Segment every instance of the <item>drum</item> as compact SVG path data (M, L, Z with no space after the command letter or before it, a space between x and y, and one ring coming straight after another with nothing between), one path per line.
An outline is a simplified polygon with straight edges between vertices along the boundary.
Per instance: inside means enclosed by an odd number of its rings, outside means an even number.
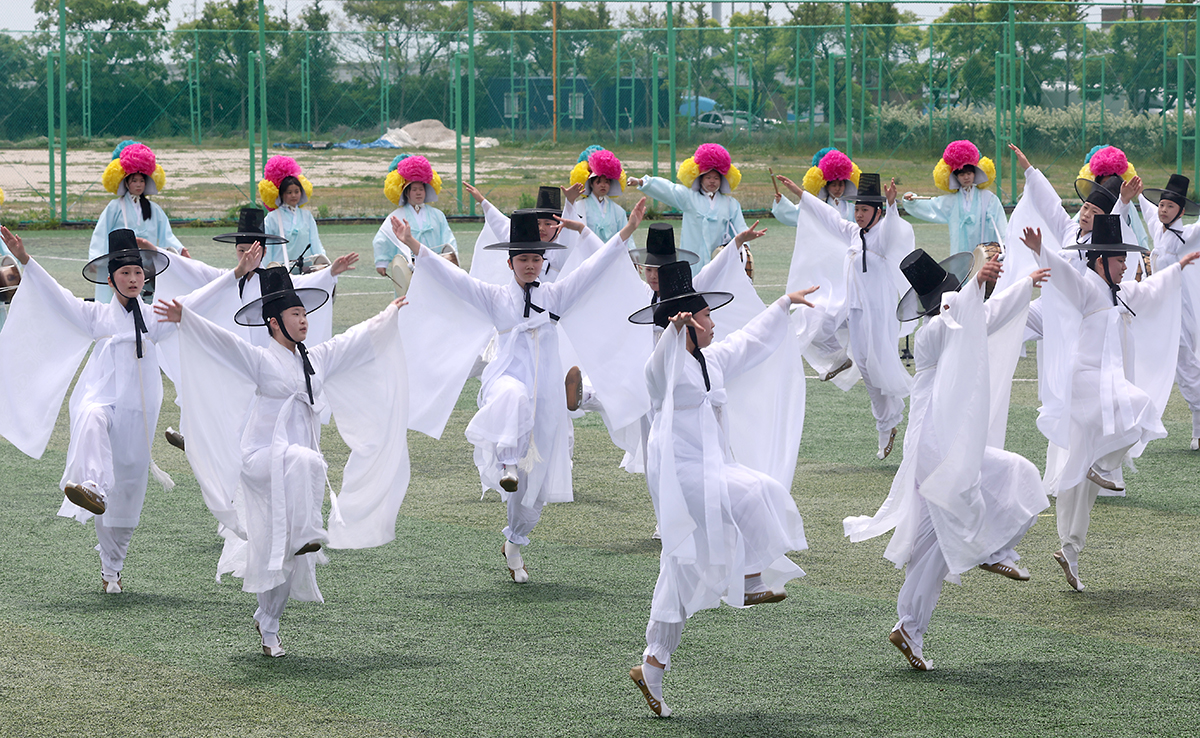
M1002 246L997 242L992 241L980 244L975 248L984 250L985 260L989 260L993 257L997 257L1003 260L1004 254ZM989 283L985 285L985 300L990 297L995 287L995 283Z
M4 255L0 260L0 303L9 304L12 299L21 280L21 275L15 259L9 255Z

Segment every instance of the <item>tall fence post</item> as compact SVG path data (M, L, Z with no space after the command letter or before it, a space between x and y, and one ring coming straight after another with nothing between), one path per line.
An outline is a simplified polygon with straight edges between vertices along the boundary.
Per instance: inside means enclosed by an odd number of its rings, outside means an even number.
M199 32L193 32L193 57L188 61L189 111L192 144L199 146L201 142L202 134L201 102L199 76L200 64Z
M256 203L257 192L255 179L257 170L256 161L256 149L257 137L255 127L255 112L257 61L258 56L257 52L249 52L247 56L247 125L249 156L249 197L252 205Z
M65 0L59 0L59 30L60 36L59 69L59 137L60 167L60 220L66 222L68 205L67 198L67 156L68 140L67 115L66 40L66 5Z
M666 15L668 52L667 56L669 139L670 171L673 177L676 171L677 153L676 126L678 98L676 88L676 39L673 18L673 4L668 2Z
M49 176L48 181L49 209L52 218L56 208L56 190L55 159L56 143L55 120L55 60L57 52L49 51L46 58L47 70L46 80L47 90L47 128Z
M311 141L313 137L312 130L311 110L312 106L311 91L311 62L310 33L305 32L305 51L301 61L301 107L300 111L301 117L301 136L306 141Z
M91 81L91 62L92 33L90 30L85 33L85 53L81 71L81 97L83 137L89 141L92 137L92 117L91 100L92 94Z
M468 113L470 141L469 146L469 154L470 180L471 184L475 185L476 127L475 63L474 0L467 0L468 47L467 66L468 88ZM469 211L472 216L476 216L476 204L474 198L470 198Z
M383 32L384 44L380 75L380 138L387 133L387 125L390 115L389 76L389 37L387 31Z

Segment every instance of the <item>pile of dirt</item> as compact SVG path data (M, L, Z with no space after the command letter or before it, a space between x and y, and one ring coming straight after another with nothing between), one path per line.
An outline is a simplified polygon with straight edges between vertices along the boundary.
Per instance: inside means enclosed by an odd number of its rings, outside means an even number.
M423 148L441 150L452 150L456 148L456 136L454 131L448 128L436 119L427 119L411 123L399 129L389 129L382 138L400 148ZM476 137L475 142L476 148L488 148L498 146L498 139L487 137ZM463 137L463 144L468 145L470 141L469 137Z

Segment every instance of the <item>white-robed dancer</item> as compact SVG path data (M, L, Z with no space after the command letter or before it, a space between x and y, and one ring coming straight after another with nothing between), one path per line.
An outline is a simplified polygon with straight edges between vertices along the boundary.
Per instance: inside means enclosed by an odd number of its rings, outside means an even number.
M898 621L888 637L915 670L931 670L932 662L923 656L923 640L945 580L960 584L960 574L976 566L1019 580L1029 579L1028 571L1017 568L1015 547L1049 503L1036 467L1023 457L1003 450L1003 432L1008 416L1008 391L1018 356L1031 289L1047 277L1048 269L1039 270L983 303L984 285L1000 276L1000 263L994 258L983 265L977 275L971 276L972 253L958 253L940 264L918 249L901 266L913 286L898 308L910 321L926 315L926 323L915 335L916 374L903 459L885 502L874 516L846 517L843 530L852 541L864 541L896 528L884 556L898 567L908 567L897 601Z
M736 607L783 601L786 582L804 574L785 554L807 548L802 519L788 490L774 478L736 462L730 452L729 431L722 414L728 382L766 360L787 340L794 340L789 321L790 305L811 305L805 298L815 287L780 297L742 328L714 344L711 310L731 301L732 293L694 291L690 267L685 261L659 267L660 301L630 316L631 321L657 324L665 330L644 370L655 412L648 444L647 478L662 536L659 576L655 586L642 662L628 672L656 716L668 717L672 710L663 702L662 679L680 642L685 620L702 609L717 608L723 600Z
M560 218L573 219L576 211L572 200L583 192L583 184L577 184L567 188L539 186L534 208L528 210L537 213L537 229L541 242L558 244L558 246L547 249L539 281L543 283L553 282L562 274L577 240L575 232L563 228ZM510 219L506 214L485 198L481 191L465 182L463 187L481 207L484 215L484 226L476 240L470 270L471 276L494 284L508 284L511 275L504 252L486 247L503 241L510 232ZM569 192L567 208L562 205L563 195Z
M1043 247L1041 233L1027 229L1022 238L1041 266L1052 270L1043 294L1046 333L1039 375L1041 406L1037 425L1052 445L1064 450L1054 458L1048 457L1044 484L1049 492L1057 494L1056 513L1061 549L1053 554L1074 590L1085 589L1079 574L1079 555L1085 545L1092 507L1101 488L1121 491L1121 462L1139 456L1148 441L1167 435L1161 421L1162 401L1141 388L1143 377L1134 382L1134 362L1140 371L1149 362L1158 365L1168 391L1178 339L1182 269L1200 256L1196 251L1141 282L1124 283L1126 252L1142 253L1142 247L1123 241L1118 215L1096 215L1090 242L1085 248L1089 270L1081 274L1054 250ZM1156 359L1145 346L1135 346L1131 320L1136 318L1170 335ZM1136 341L1143 343L1140 331Z
M114 594L123 592L122 572L133 531L139 524L150 469L167 490L174 484L151 460L150 452L162 401L162 384L155 345L173 331L175 326L160 326L140 296L148 278L163 272L170 260L127 228L109 234L109 252L88 263L83 273L90 282L109 284L117 296L110 304L84 301L62 287L26 252L20 238L6 229L0 231L13 256L25 266L24 277L4 331L0 333L0 372L6 379L0 390L5 412L0 415L0 433L29 457L42 457L67 390L87 350L96 343L70 397L70 436L66 466L60 485L66 496L57 514L85 522L95 514L103 591Z
M644 197L631 212L626 228L558 280L545 285L538 280L543 270L542 253L562 245L542 242L538 234L537 211L517 211L511 215L509 239L492 247L508 253L513 278L502 286L483 281L434 256L413 239L404 221L393 221L397 238L418 252L416 278L432 280L429 304L466 305L471 312L450 326L426 325L425 334L436 329L439 343L454 342L467 348L458 354L459 360L480 349L481 316L500 335L497 356L484 371L478 399L479 409L465 430L475 449L474 457L483 487L502 490L508 508L503 551L511 578L520 584L530 579L521 552L547 503L573 500L568 434L569 428L558 342L558 321L589 329L588 319L605 317L595 297L605 292L593 290L608 267L628 268L625 244L645 214ZM589 332L587 344L576 341L584 367L606 398L606 409L619 428L629 424L646 412L637 395L616 383L600 384L607 376L624 376L614 365L634 328L604 331ZM444 374L437 389L413 391L424 407L431 402L424 394L456 399L466 375L453 357L437 368ZM414 408L415 428L439 436L446 412L440 409L437 423L423 424L424 408ZM581 240L597 238L577 221L563 220L564 226L580 233ZM621 306L618 300L607 311Z
M1155 272L1178 262L1181 256L1200 247L1200 223L1182 225L1182 217L1200 215L1200 205L1187 197L1190 179L1182 175L1172 173L1165 188L1146 188L1139 197L1139 205L1153 241L1152 266ZM1192 413L1192 431L1191 450L1200 450L1200 359L1197 355L1200 339L1197 332L1200 327L1196 314L1200 307L1200 276L1193 271L1184 274L1183 279L1180 339L1176 365L1175 382Z
M307 314L329 299L324 290L292 287L286 268L264 269L264 296L239 310L236 319L241 324L268 325L273 340L267 348L257 347L200 316L186 304L159 302L154 308L163 321L180 323L184 406L190 420L189 456L204 460L197 472L207 497L215 489L234 502L244 525L244 563L234 574L244 579L243 590L257 594L258 607L254 616L265 656L283 656L278 623L288 599L323 602L314 573L323 543L335 548L363 548L381 545L394 539L395 518L408 484L406 367L395 316L404 299L400 297L375 317L320 345L306 349ZM321 412L326 405L332 408L340 433L351 449L340 496L332 492L329 530L324 527L321 511L327 485L327 464L320 450ZM233 283L232 274L220 278Z
M793 285L795 276L813 281L824 289L815 297L816 315L808 316L807 358L824 380L832 379L854 367L858 374L847 374L848 383L837 383L847 391L860 374L868 392L878 434L877 458L883 459L890 455L912 381L899 356L900 321L896 319L895 306L903 279L898 267L901 260L916 247L912 228L898 213L894 180L881 192L879 174L861 173L855 199L855 222L846 222L832 206L812 196L786 177L779 176L779 181L800 198L800 226L788 284ZM844 345L838 333L844 326L848 331L848 346Z

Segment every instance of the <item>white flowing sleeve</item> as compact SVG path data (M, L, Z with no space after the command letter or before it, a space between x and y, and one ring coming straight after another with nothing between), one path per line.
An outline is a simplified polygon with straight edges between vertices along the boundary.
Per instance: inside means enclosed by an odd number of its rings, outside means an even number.
M1185 272L1179 264L1175 263L1138 282L1132 282L1122 287L1121 294L1137 316L1133 318L1135 331L1132 382L1149 395L1159 415L1164 411L1174 384L1180 340L1182 309L1181 291ZM1197 268L1193 264L1186 269Z
M488 303L488 295L497 295L502 288L478 281L427 249L421 249L408 295L409 305L401 311L397 319L409 374L409 427L435 438L440 436L460 394L472 367L495 331Z
M949 222L949 217L954 205L953 198L959 196L956 194L940 196L926 200L902 200L897 202L903 204L906 213L923 221L945 224Z
M326 268L305 274L292 276L294 286L298 288L314 288L321 289L331 295L330 302L318 310L308 315L309 327L309 336L305 343L310 347L318 345L330 339L333 335L333 309L332 296L339 278L332 273L332 268Z
M1025 171L1025 188L1021 200L1028 198L1041 219L1049 226L1056 238L1077 226L1064 209L1060 197L1044 174L1039 170L1031 166Z
M24 268L21 286L14 296L0 338L0 375L6 380L0 383L0 434L24 453L34 458L40 458L50 438L66 392L93 340L93 326L97 312L108 306L81 300L60 286L32 257Z
M179 329L181 380L178 385L181 404L181 430L187 440L186 455L199 484L205 504L220 523L239 538L246 539L245 525L235 504L242 466L241 431L245 417L254 400L263 352L234 334L207 320L185 305Z
M742 328L704 350L706 360L718 362L722 367L727 382L766 360L781 344L787 332L790 300L784 295L770 305Z
M1032 282L1027 276L1005 290L994 293L984 306L988 336L988 360L990 383L990 405L988 439L987 445L999 449L1004 449L1011 396L1012 378L1018 361L1033 288ZM979 289L977 281L971 280L975 290Z
M397 321L397 309L390 305L379 314L310 351L316 372L320 373L339 433L350 449L339 495L331 495L331 513L328 527L330 548L365 548L383 545L394 539L396 518L409 482L410 469L407 442L409 392L406 362Z
M485 218L484 225L475 243L470 269L470 276L492 284L504 285L513 279L512 272L507 263L507 252L502 250L488 250L484 247L493 244L507 242L510 234L508 218L486 199L481 205Z
M599 281L599 277L615 262L622 257L628 261L628 251L617 235L603 243L590 229L586 228L579 234L579 243L591 242L584 246L581 253L591 254L575 265L571 265L572 259L565 264L561 275L555 282L541 285L540 294L545 304L546 309L559 315L564 315Z
M844 220L837 209L809 194L801 197L798 208L802 214L806 213L815 218L822 228L828 232L838 234L845 238L857 236L859 229L856 223Z

